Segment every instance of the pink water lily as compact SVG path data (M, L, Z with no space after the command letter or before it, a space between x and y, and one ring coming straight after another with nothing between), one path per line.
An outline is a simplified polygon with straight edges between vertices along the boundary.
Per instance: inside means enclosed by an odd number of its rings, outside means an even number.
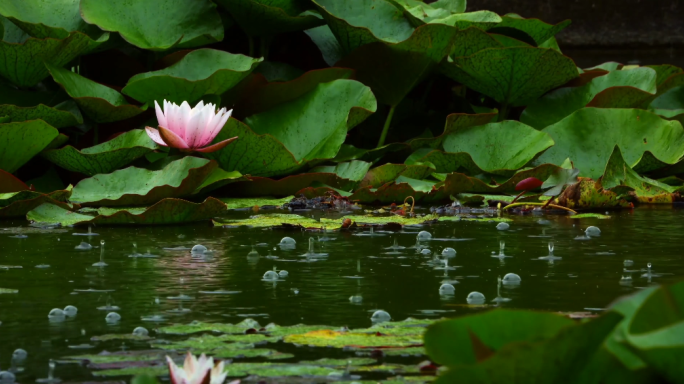
M170 357L166 356L169 367L171 383L174 384L223 384L227 376L228 372L224 370L224 361L215 365L212 357L207 358L205 354L202 354L199 359L188 352L182 368L177 366ZM230 384L237 384L240 380L229 383Z
M217 112L214 104L205 104L201 101L192 109L186 101L179 106L174 103L165 101L163 111L155 100L155 108L158 121L158 130L151 127L146 127L147 134L153 141L160 145L175 148L188 152L196 151L206 153L214 152L223 148L231 142L237 139L237 137L230 138L215 144L209 145L221 130L232 114L232 110L227 111L223 108Z

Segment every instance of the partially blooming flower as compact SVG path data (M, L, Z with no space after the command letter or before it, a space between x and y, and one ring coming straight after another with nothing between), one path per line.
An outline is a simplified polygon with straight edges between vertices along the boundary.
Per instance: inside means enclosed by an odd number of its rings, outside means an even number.
M232 110L227 111L223 108L217 112L214 104L205 104L201 101L192 109L186 101L179 106L165 100L163 111L155 100L155 107L159 130L146 126L146 131L149 137L159 145L175 148L189 152L196 151L206 153L218 151L238 137L233 137L215 144L209 145L221 130L231 115Z
M171 383L174 384L223 384L226 378L228 372L224 370L224 361L215 365L212 357L207 358L205 354L202 354L199 359L188 352L182 368L177 366L170 357L166 356L169 367ZM239 381L235 381L228 384L239 383Z

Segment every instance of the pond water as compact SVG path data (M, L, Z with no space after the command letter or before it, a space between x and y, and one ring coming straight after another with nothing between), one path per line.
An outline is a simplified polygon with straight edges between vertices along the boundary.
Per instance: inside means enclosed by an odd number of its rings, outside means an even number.
M25 383L48 377L48 361L70 355L150 348L148 344L125 341L93 342L91 336L130 333L137 327L146 327L152 336L155 328L176 323L205 322L238 323L250 317L263 325L325 324L336 327L365 328L372 325L371 316L379 308L389 313L393 321L411 318L427 319L462 315L483 309L479 306L468 306L466 298L473 290L483 294L488 305L497 297L497 278L513 272L522 278L519 286L504 285L499 294L511 300L498 303L501 307L571 312L578 311L599 312L616 298L652 284L674 282L684 276L684 258L681 253L683 210L642 207L633 211L612 212L610 219L572 219L566 216L513 216L508 231L496 230L496 223L448 222L361 237L349 232L322 235L318 233L213 227L206 224L171 227L95 228L96 236L76 236L87 228L26 231L27 222L0 221L0 265L22 268L0 268L0 288L19 290L15 293L0 293L0 371L10 369L13 352L20 347L29 353L21 371L16 373L17 381ZM90 369L76 364L57 364L55 375L65 381L102 381L108 378L92 377ZM286 362L330 356L326 350L277 345L268 347L297 355ZM50 322L47 314L54 308L64 308L70 304L78 308L77 316ZM456 256L448 259L448 268L430 261L448 247L456 251ZM419 243L433 254L413 248L420 230L430 232L432 238ZM263 275L274 268L290 272L276 281L264 281ZM189 249L200 243L213 252L203 257L193 257ZM297 241L294 249L282 249L277 245L285 235ZM305 258L312 237L315 253L327 253L327 257ZM589 226L601 228L599 237L585 237L584 230ZM118 313L122 319L112 324L104 320L110 311ZM92 266L100 261L100 241L104 241L104 266ZM549 255L550 241L557 260L537 259ZM93 245L91 250L75 250L82 241ZM649 262L652 266L652 278L642 277ZM505 242L504 259L498 257L501 242ZM406 249L386 249L395 242ZM446 280L455 288L439 289ZM412 365L426 357L403 361ZM235 216L248 217L250 212L236 212ZM135 253L156 257L128 257ZM355 356L339 352L334 357ZM97 309L110 305L120 309ZM157 321L144 321L157 314ZM622 280L630 274L632 281Z

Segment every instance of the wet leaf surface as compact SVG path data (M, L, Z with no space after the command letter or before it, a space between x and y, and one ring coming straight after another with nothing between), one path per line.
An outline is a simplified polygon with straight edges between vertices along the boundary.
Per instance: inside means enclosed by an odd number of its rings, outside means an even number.
M35 120L31 121L0 124L0 169L12 173L18 169L47 146L58 135L58 131L53 127L40 120Z

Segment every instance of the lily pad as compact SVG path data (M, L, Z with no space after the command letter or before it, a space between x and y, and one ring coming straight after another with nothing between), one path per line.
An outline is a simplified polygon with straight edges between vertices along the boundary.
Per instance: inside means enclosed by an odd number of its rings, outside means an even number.
M227 10L242 29L250 36L265 36L269 37L282 33L297 31L316 27L324 23L321 19L311 14L303 14L308 8L306 2L298 0L278 0L274 1L254 0L220 0L216 2Z
M378 336L374 334L336 331L328 330L323 330L319 331L314 331L302 334L291 335L285 336L284 341L290 343L309 346L342 348L347 347L401 347L421 345L423 341L421 336L412 335L406 336Z
M509 175L521 168L541 153L554 144L550 136L517 121L506 121L498 123L491 123L479 126L464 128L450 134L445 139L443 145L445 152L439 151L432 151L417 161L435 164L437 172L446 173L466 169L475 174L481 173L478 169L488 173ZM476 166L475 170L471 169L473 161Z
M251 319L247 319L242 322L237 324L213 323L208 323L196 321L189 324L176 324L169 326L160 327L156 329L156 333L176 335L186 335L194 333L206 332L223 333L244 333L245 330L252 328L259 327L258 323Z
M361 188L366 187L377 188L387 183L395 180L400 176L416 179L423 179L427 177L435 171L435 169L428 165L417 165L395 164L388 163L372 169L367 173L359 186Z
M108 225L150 225L177 224L209 220L226 212L226 205L217 199L210 197L201 203L194 203L179 199L166 198L147 208L125 209L117 209L102 208L103 212L95 216L76 213L56 206L52 204L44 204L27 213L27 219L37 223L46 224L59 224L63 226L85 224Z
M24 87L33 86L50 75L45 64L61 67L89 50L94 43L88 36L80 32L73 32L63 39L46 38L42 39L32 38L19 42L8 42L6 38L0 42L0 55L2 59L0 67L0 75L16 85ZM102 40L106 40L109 36L104 34Z
M173 65L161 70L139 74L131 78L123 89L123 93L141 102L152 105L155 100L161 104L165 100L179 104L186 101L193 105L206 95L220 95L236 85L254 70L263 59L257 59L246 56L213 49L199 49L190 52Z
M653 69L644 67L630 70L617 70L595 78L583 86L562 88L553 91L529 105L521 115L520 121L537 129L542 129L561 120L575 111L588 105L596 107L627 108L637 107L651 96L656 94L656 73ZM606 105L601 101L607 98L611 105Z
M580 181L566 188L552 203L573 209L593 209L630 208L634 205L625 199L623 195L604 189L601 183L590 180L580 180Z
M601 219L610 219L611 217L610 215L606 215L594 213L581 213L583 214L579 214L570 216L570 218L575 219L584 219L588 218Z
M342 220L332 220L323 218L319 221L314 219L294 214L268 214L266 215L254 215L247 219L235 219L221 218L214 221L215 226L226 226L231 227L246 226L259 228L268 227L280 227L284 226L288 227L305 228L317 228L330 230L342 228Z
M538 46L545 42L570 25L571 21L566 20L554 25L548 24L536 18L523 18L516 14L508 14L503 16L501 22L496 25L487 32L494 33L500 33L509 35L517 39L517 33L511 33L506 29L513 29L521 31L531 38L534 43Z
M71 201L77 202L83 205L110 206L128 206L152 204L164 198L190 196L217 166L216 162L205 159L188 156L170 163L161 170L155 171L134 167L130 167L115 171L109 174L101 174L80 181L72 190Z
M98 145L80 150L70 146L59 149L54 149L42 152L41 155L53 163L68 170L85 174L89 176L111 172L124 166L154 150L157 146L144 131L135 129L125 133Z
M484 49L466 57L455 57L452 62L442 65L442 73L476 91L480 92L493 98L503 105L501 114L505 115L505 109L509 106L527 105L548 91L569 81L578 76L577 68L571 59L552 49L529 47L509 47L505 48L492 48Z
M344 369L348 366L359 366L375 364L377 363L377 359L367 358L345 358L340 359L326 358L321 358L321 359L310 361L300 361L299 364L308 365L335 367Z
M426 148L437 149L442 147L442 144L448 135L462 130L471 127L483 125L490 123L492 119L496 117L496 113L467 114L463 113L455 113L447 116L444 131L440 136L429 138L418 138L410 140L409 143L412 151L422 148Z
M28 212L44 203L49 203L60 206L65 209L70 208L64 201L69 197L70 191L56 191L49 194L45 194L26 190L26 191L11 193L0 193L0 218L5 218L24 217Z
M147 106L140 107L129 104L126 100L120 93L113 89L95 82L68 70L55 66L49 64L45 64L54 80L61 85L64 89L74 100L87 116L99 123L104 123L127 119L141 113L147 109Z
M56 128L61 128L78 125L83 123L83 119L79 109L73 101L67 101L51 107L41 104L29 107L25 107L9 104L0 105L0 116L5 116L9 118L6 122L18 122L41 119L50 125Z
M99 335L91 337L90 341L98 341L103 342L115 340L120 340L136 342L137 341L148 341L153 339L152 337L143 335L139 335L131 333L127 334L111 334Z
M320 84L312 91L295 100L278 106L270 110L248 117L245 121L257 134L270 134L280 141L294 156L298 162L316 159L327 159L335 157L346 137L347 131L354 126L348 126L349 116L354 109L358 108L365 113L366 117L376 110L376 101L370 89L357 81L349 80L336 80L328 83ZM364 119L357 119L353 122L358 123Z
M93 24L106 31L117 32L128 42L140 48L161 51L171 48L189 48L217 42L223 40L224 34L223 24L214 4L208 0L158 0L129 3L111 2L103 2L96 0L83 0L80 4L81 15L86 22Z
M294 196L289 196L282 198L271 198L267 197L259 198L218 198L228 206L228 209L238 209L260 207L268 206L281 207L285 204L290 202Z
M0 169L10 173L14 172L45 148L59 133L55 128L40 120L34 120L32 121L0 124Z
M619 146L616 145L612 154L608 162L604 173L600 180L603 187L608 190L613 190L619 194L628 190L633 190L639 200L643 202L656 203L672 203L674 198L672 194L677 188L648 178L641 176L627 165L624 160Z
M47 4L39 0L10 0L0 3L0 14L10 19L23 30L33 37L38 38L46 38L65 39L69 34L69 32L78 31L88 34L102 34L100 30L88 24L81 18L79 8L79 0L60 0L52 1Z
M545 152L535 162L561 164L568 158L572 160L576 168L580 170L580 176L598 179L602 174L616 144L620 147L624 159L629 167L635 167L642 159L646 151L651 152L657 163L652 165L650 170L669 164L675 164L684 154L684 131L678 121L668 121L648 111L631 109L582 108L566 118L544 129L552 138L556 144Z

